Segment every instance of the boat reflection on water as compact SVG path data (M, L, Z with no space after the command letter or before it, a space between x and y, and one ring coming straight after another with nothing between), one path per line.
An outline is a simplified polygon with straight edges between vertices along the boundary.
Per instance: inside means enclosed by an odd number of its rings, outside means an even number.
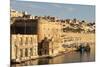
M34 60L27 61L23 63L18 64L14 64L12 65L13 67L18 66L22 66L33 65L37 65L50 64L55 64L68 63L82 62L90 62L95 61L95 43L90 43L89 45L91 49L89 50L91 51L73 51L67 54L66 54L52 58L42 58Z
M83 52L80 52L80 62L89 62L90 59L90 51L85 52L83 51ZM86 59L87 59L87 60ZM86 60L86 61L85 61Z
M85 52L90 52L90 48L91 49L89 44L87 42L85 46L84 44L85 43L81 43L79 47L78 46L76 51L82 52L87 51Z

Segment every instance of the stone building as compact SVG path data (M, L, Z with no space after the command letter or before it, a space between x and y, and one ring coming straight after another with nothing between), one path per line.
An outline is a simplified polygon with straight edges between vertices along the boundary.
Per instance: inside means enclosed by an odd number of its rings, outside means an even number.
M34 59L38 57L38 52L37 54L38 51L37 46L38 48L37 39L37 35L24 35L20 34L22 35L19 34L15 35L17 34L13 34L12 36L11 34L11 40L12 38L11 42L12 46L11 52L12 50L11 57L12 55L11 59L14 61L17 61L18 62L27 60L32 59Z
M54 56L58 55L61 49L61 32L62 34L61 29L61 24L57 22L52 22L48 21L45 19L40 19L38 23L38 43L39 43L38 47L39 55L45 55Z
M39 21L32 19L21 19L23 18L19 19L21 18L16 18L13 24L11 24L11 57L12 61L18 62L32 59L36 59L38 56L38 42L37 39L38 41L37 36L37 22Z
M23 13L21 12L19 12L15 10L11 9L10 14L11 18L14 17L22 17L23 15Z

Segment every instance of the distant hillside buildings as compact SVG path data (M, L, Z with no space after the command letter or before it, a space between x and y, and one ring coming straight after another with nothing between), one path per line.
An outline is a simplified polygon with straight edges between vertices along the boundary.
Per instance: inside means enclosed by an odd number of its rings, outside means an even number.
M68 33L67 32L84 33L94 33L95 31L95 23L88 23L84 21L81 21L81 22L76 19L71 20L69 19L64 20L60 20L55 17L45 16L41 17L43 16L32 16L28 14L25 12L20 12L13 10L11 10L11 49L12 47L11 52L11 57L12 61L17 61L15 62L19 61L18 62L26 60L38 58L40 56L50 57L58 55L60 51L61 52L63 50L61 45L62 41L61 35L62 37L63 32L64 32Z

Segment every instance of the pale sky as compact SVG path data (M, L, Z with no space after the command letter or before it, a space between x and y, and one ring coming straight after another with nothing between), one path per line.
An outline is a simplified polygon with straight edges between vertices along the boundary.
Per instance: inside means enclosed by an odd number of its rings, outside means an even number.
M11 4L10 2L11 9L14 9L18 11L25 11L34 16L49 16L47 15L52 16L53 16L63 19L69 18L70 19L76 18L76 19L89 21L90 22L94 22L95 20L95 6L93 5L83 5L69 4L64 4L50 3L39 2L29 1L21 1L11 0Z

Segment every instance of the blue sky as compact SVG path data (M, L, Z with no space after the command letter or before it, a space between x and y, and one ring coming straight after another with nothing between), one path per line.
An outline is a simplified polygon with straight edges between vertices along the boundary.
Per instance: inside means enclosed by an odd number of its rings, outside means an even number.
M83 5L69 4L64 4L50 3L45 3L41 2L43 3L39 2L27 1L21 1L11 0L10 7L11 5L11 9L14 9L18 11L24 11L29 12L27 13L34 15L32 16L37 16L35 15L40 16L49 16L47 15L51 16L55 16L59 18L64 19L68 18L71 19L76 18L80 20L85 20L90 22L94 22L95 20L95 6L93 5Z

